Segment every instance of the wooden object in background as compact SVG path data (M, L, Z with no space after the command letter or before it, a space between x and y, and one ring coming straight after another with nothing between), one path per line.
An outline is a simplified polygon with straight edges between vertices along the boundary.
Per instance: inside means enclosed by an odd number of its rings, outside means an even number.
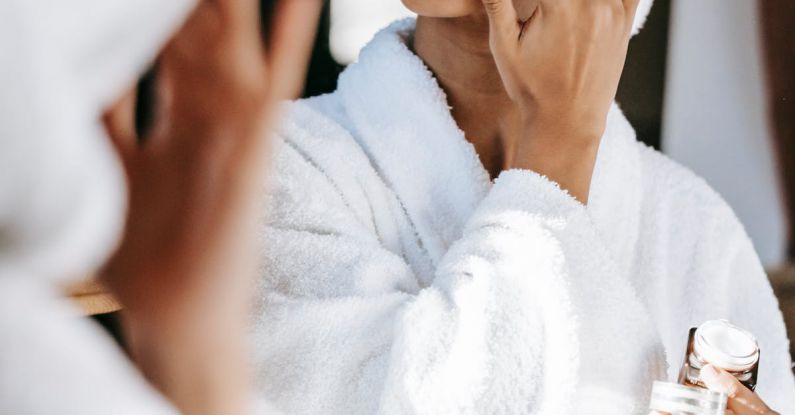
M790 265L779 270L769 272L770 281L779 300L779 305L783 313L790 340L790 351L794 361L795 359L795 330L795 265Z
M118 302L100 283L93 279L89 279L67 289L69 297L77 303L85 315L90 316L114 312L120 310L121 306Z

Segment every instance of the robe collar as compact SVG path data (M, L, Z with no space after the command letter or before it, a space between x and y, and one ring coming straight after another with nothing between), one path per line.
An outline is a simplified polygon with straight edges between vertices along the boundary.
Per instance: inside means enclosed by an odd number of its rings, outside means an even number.
M406 40L414 30L415 19L406 19L394 23L377 34L361 53L358 61L346 69L340 77L338 91L353 130L353 136L368 154L379 174L397 194L417 232L417 237L436 266L453 242L461 238L465 224L493 185L474 148L452 117L446 96L429 69L407 46ZM631 266L638 229L641 199L639 154L634 131L617 106L613 105L609 113L606 130L601 142L591 186L588 210L607 247L622 271L628 272Z

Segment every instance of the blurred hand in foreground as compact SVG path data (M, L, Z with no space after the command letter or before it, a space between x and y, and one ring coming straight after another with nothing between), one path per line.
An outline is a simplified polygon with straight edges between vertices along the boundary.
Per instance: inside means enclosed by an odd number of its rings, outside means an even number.
M258 0L201 0L187 21L166 47L158 61L157 84L158 113L151 133L138 145L138 137L121 127L118 108L107 113L105 122L126 169L129 188L129 207L125 232L120 247L103 271L103 279L124 306L123 325L130 352L145 375L186 414L244 414L249 403L245 339L250 300L257 264L256 235L269 152L269 132L275 121L279 100L294 97L301 91L322 0L280 0L275 6L268 48L262 41Z

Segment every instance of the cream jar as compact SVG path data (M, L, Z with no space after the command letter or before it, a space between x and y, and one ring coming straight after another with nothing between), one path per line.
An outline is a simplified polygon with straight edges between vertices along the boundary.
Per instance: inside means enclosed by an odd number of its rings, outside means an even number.
M751 390L756 388L760 351L757 341L752 334L724 320L712 320L704 323L697 328L691 329L685 358L678 379L679 383L690 386L705 387L700 378L700 371L703 366L710 364L725 370L734 376L743 384Z
M752 334L724 320L712 320L690 329L685 357L679 374L678 383L654 382L650 404L650 409L670 413L674 415L723 415L726 409L727 395L708 390L700 378L701 368L708 364L724 369L752 391L756 387L760 352L757 341Z
M722 393L716 392L701 388L666 382L660 382L654 382L650 404L650 409L667 413L674 415L724 415L726 410L727 400L727 395Z

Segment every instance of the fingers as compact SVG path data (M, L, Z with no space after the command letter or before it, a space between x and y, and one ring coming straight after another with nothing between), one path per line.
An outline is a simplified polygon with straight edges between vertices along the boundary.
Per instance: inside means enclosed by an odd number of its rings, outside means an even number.
M279 99L295 98L300 94L306 74L307 66L314 41L320 12L323 4L322 0L280 0L276 6L274 14L271 48L268 58L269 68L269 80L274 98Z
M516 39L518 36L518 31L519 27L517 19L517 13L514 7L512 0L481 0L488 16L492 36L497 36L500 40Z
M107 133L123 164L127 167L137 149L137 139L134 122L135 104L135 90L128 91L103 114L102 121Z
M627 12L636 10L640 2L640 0L622 0L626 10L629 11Z
M650 412L649 415L670 415L672 414L666 413L661 412L654 410ZM724 415L736 415L736 413L734 411L730 410L726 410L726 412L724 412Z
M700 375L702 380L709 389L720 392L726 393L731 398L741 397L746 397L753 394L746 388L733 376L727 372L710 365L706 365L701 370Z
M235 24L240 24L244 22L248 25L258 26L259 22L259 15L260 1L256 0L202 0L206 3L213 6L223 16L229 21Z
M665 413L653 410L653 411L650 412L649 415L670 415L669 413ZM731 410L726 410L728 411L724 412L724 415L736 415L736 413L735 412Z
M711 365L707 365L702 368L700 374L701 379L707 387L711 390L727 394L729 398L728 405L728 409L740 414L748 413L759 414L766 414L770 411L757 395L743 385L733 376L727 372Z

